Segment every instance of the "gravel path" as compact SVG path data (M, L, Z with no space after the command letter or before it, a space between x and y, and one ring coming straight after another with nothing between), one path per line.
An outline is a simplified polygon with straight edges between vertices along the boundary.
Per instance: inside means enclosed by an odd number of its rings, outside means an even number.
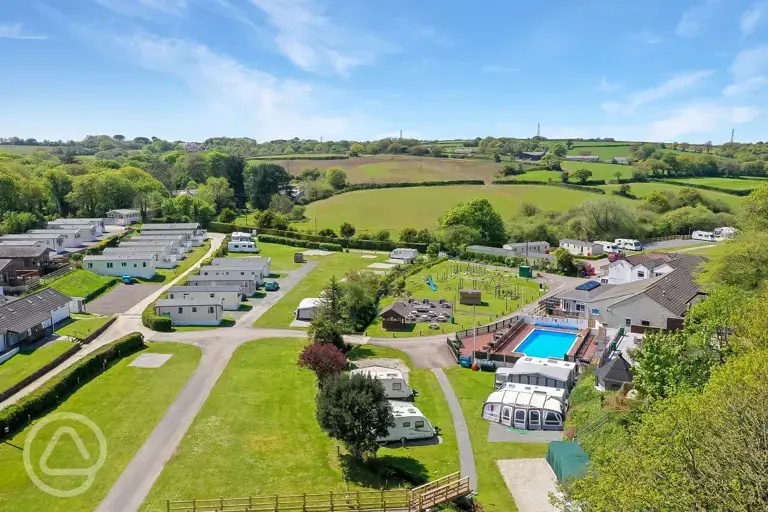
M514 459L497 461L498 466L504 480L514 499L519 512L557 512L556 508L549 503L549 492L556 492L556 478L549 465L544 458L531 458L529 459Z

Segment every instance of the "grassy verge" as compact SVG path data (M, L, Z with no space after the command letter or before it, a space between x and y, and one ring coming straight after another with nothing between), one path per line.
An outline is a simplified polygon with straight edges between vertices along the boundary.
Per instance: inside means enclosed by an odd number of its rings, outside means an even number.
M187 345L165 343L155 345L139 353L162 353L174 355L165 365L158 369L136 368L127 366L138 354L126 358L83 387L63 403L55 412L70 412L84 415L97 424L106 438L108 454L105 464L97 473L93 485L84 493L72 498L62 499L46 494L35 486L25 472L20 447L24 446L31 427L26 429L4 444L0 444L0 473L4 474L0 482L0 509L22 512L42 510L51 511L94 510L156 425L196 367L200 357L200 349ZM48 465L53 468L79 468L92 466L93 460L84 460L76 446L67 436L63 436L52 453ZM39 460L57 428L63 426L59 421L42 428L32 443L32 460ZM92 458L99 454L98 440L88 428L78 423L66 424L75 429ZM45 484L64 489L73 489L85 481L82 476L43 476Z
M111 317L109 316L87 315L72 315L73 321L54 332L58 335L76 337L81 339L86 337L107 323Z
M279 328L289 327L295 316L293 312L303 298L318 297L320 293L334 275L339 279L343 278L347 271L365 268L372 263L385 260L389 257L385 255L379 255L374 259L364 258L358 253L336 253L326 256L309 257L309 259L319 259L320 264L314 269L279 301L267 311L254 323L254 327Z
M104 293L119 282L119 278L112 276L102 276L83 269L77 269L72 272L52 282L51 287L60 292L71 297L84 297L91 300Z
M457 367L445 369L445 372L461 405L468 427L473 450L478 477L477 499L486 512L515 512L517 508L496 464L497 460L507 459L545 457L548 445L536 443L488 443L489 422L480 417L482 406L493 387L494 373L476 372Z
M61 340L47 343L34 350L23 350L4 363L0 364L0 391L7 390L42 367L54 360L73 346L72 342Z
M336 443L321 430L315 417L316 384L313 373L297 368L296 359L306 340L282 339L259 340L240 346L183 440L176 454L165 468L141 510L152 511L164 509L166 499L179 499L276 494L293 494L341 491L346 488L337 454ZM445 446L384 449L378 455L391 464L410 469L421 466L431 476L456 470L455 439L451 430ZM447 409L441 394L434 394L434 405L426 395L433 395L427 376L414 376L423 396L416 403L444 426L451 427L442 419ZM350 475L350 489L357 488L366 479L354 473ZM372 355L367 349L357 355Z

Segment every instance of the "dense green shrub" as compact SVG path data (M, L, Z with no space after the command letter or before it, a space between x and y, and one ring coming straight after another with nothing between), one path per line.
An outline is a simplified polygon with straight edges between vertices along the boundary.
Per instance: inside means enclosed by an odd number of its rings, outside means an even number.
M172 323L169 317L155 315L155 309L156 301L150 304L142 313L142 324L146 327L155 331L166 332L172 331Z
M7 439L26 425L29 421L39 417L59 404L75 391L106 370L116 362L144 347L143 336L139 333L131 333L104 346L79 361L41 387L14 404L0 411L0 440Z

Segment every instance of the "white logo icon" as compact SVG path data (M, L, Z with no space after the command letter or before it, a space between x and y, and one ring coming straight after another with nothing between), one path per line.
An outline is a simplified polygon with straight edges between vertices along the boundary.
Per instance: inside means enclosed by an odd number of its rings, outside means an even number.
M23 454L24 465L27 473L34 484L44 492L57 497L66 498L77 496L88 490L93 483L96 475L106 461L107 453L107 445L106 440L101 430L93 421L82 415L75 413L54 413L46 417L35 425L26 438ZM49 468L48 461L56 446L62 438L70 438L85 461L94 461L94 456L88 450L77 431L70 425L74 422L82 424L90 429L98 440L99 446L99 453L94 463L89 468ZM38 462L37 466L43 475L54 476L82 476L86 477L84 482L74 489L57 489L46 484L39 478L32 460L32 443L42 428L54 422L65 422L70 423L59 427L51 438Z

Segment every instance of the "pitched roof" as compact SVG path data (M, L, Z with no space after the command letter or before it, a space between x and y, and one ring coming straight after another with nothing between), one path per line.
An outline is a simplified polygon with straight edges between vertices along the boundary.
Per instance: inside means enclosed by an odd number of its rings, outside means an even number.
M142 226L142 231L147 230L149 231L156 230L197 229L199 228L199 223L147 223Z
M381 312L379 316L384 317L388 317L394 315L405 319L412 309L407 305L400 301L395 301L395 302L384 308Z
M645 294L650 298L679 317L684 316L694 299L702 293L691 271L686 269L678 269L658 278L645 290Z
M255 276L230 276L226 275L222 276L208 275L193 275L188 278L187 282L212 281L231 282L235 282L254 281Z
M201 293L204 292L236 292L240 293L242 289L238 286L172 286L168 291L172 293L197 292Z
M53 250L42 245L38 246L3 245L0 245L0 258L8 259L21 258L38 257L48 252L53 252Z
M141 261L154 260L156 254L147 252L149 253L124 253L100 255L89 255L84 258L84 261Z
M36 233L14 234L9 234L0 236L0 240L25 240L30 239L34 240L49 239L57 238L63 235L50 232L52 233L34 234Z
M227 268L262 268L271 262L271 257L246 257L240 258L234 257L230 258L222 257L216 257L211 262L209 266Z
M667 253L650 252L648 253L642 253L624 257L624 259L634 266L634 265L643 264L647 262L652 260L663 259L667 261L671 259L670 255Z
M140 212L138 211L140 210L132 209L114 209L116 210L111 210L106 213L117 213L125 215L134 215L138 216Z
M632 382L633 378L632 368L630 363L626 361L620 352L618 356L614 357L595 371L596 376L601 380L605 381L620 382Z
M599 245L592 242L585 241L581 240L569 239L562 239L558 241L560 245L567 243L584 246L590 246Z
M49 221L49 224L72 224L76 225L81 224L97 224L105 222L103 218L59 218L53 221Z
M88 229L86 226L76 227L78 226L73 226L59 229L55 228L45 229L32 229L27 231L28 234L76 234L83 230Z
M6 267L12 263L12 260L8 259L0 259L0 271L1 271Z
M73 299L51 288L47 288L24 297L7 302L0 307L0 332L23 332L40 324L51 317L51 312L68 304Z

